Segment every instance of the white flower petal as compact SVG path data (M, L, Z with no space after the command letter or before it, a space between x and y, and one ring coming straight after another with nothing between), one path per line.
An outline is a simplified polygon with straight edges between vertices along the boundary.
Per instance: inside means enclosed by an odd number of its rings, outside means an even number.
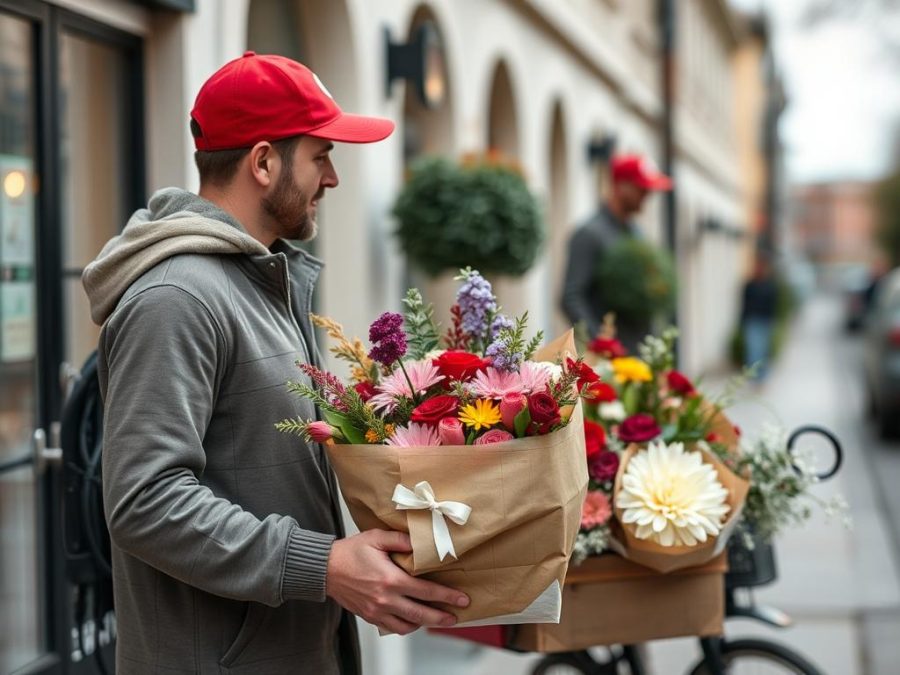
M617 505L622 511L622 523L635 525L635 536L641 539L650 539L664 546L682 545L693 546L706 541L719 533L723 521L730 509L726 501L729 493L721 484L713 466L705 462L700 452L686 450L682 443L665 444L661 441L653 441L646 449L635 454L629 462L622 479L622 488L617 498Z

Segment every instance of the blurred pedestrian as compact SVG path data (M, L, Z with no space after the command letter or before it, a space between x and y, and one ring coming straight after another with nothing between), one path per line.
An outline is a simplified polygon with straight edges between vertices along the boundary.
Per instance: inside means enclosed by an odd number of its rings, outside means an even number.
M890 264L885 253L878 253L870 266L868 282L862 293L863 311L863 321L866 318L872 307L877 289L880 282L891 270Z
M757 383L761 383L768 375L768 363L771 351L772 337L777 312L778 298L778 288L772 272L771 263L766 255L758 255L754 263L753 274L743 287L740 321L744 348L744 366L755 368L753 378Z
M671 179L657 170L649 160L638 155L616 155L610 162L611 181L608 194L595 215L576 229L569 241L567 263L561 303L562 310L573 325L584 324L591 338L597 335L605 315L610 309L605 292L597 280L596 269L604 252L624 238L641 236L632 218L639 214L651 191L669 191L673 187ZM635 350L637 343L652 329L650 325L629 323L618 317L616 323L618 339L630 350Z

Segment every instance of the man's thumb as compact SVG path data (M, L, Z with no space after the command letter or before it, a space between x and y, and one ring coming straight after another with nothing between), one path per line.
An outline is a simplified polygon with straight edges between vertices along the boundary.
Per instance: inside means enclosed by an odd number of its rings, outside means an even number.
M392 531L374 530L375 541L373 542L376 547L384 551L395 552L412 552L411 540L407 533Z

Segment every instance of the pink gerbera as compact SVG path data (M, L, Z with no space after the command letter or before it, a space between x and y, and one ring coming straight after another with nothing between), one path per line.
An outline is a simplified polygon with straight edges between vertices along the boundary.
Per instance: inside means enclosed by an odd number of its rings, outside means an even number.
M418 395L423 393L445 378L431 360L422 361L406 362L404 366L409 377L409 382L401 369L397 369L385 378L376 388L377 394L368 400L368 404L375 410L391 412L396 408L398 397L412 398L414 393ZM413 392L409 389L412 382Z
M402 447L436 446L441 444L438 430L434 425L411 423L408 428L399 426L395 428L394 432L386 441L387 445Z
M519 373L522 389L522 393L529 394L545 391L551 377L549 371L538 363L531 361L526 361L521 364Z
M522 393L522 383L521 378L517 372L501 371L489 366L485 370L477 372L473 379L469 382L467 387L472 394L479 398L500 399L507 393Z
M586 496L582 510L581 527L587 529L606 524L612 515L612 511L609 498L604 493L597 491L589 491Z

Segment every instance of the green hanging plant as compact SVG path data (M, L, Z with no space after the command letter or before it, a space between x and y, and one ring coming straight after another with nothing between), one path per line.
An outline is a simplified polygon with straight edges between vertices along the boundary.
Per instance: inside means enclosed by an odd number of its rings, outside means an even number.
M392 209L399 223L396 233L405 254L428 274L434 277L442 272L470 266L486 273L520 276L530 269L535 262L544 237L542 218L537 200L529 190L520 172L508 164L484 159L457 164L443 158L425 158L413 164L409 178Z

